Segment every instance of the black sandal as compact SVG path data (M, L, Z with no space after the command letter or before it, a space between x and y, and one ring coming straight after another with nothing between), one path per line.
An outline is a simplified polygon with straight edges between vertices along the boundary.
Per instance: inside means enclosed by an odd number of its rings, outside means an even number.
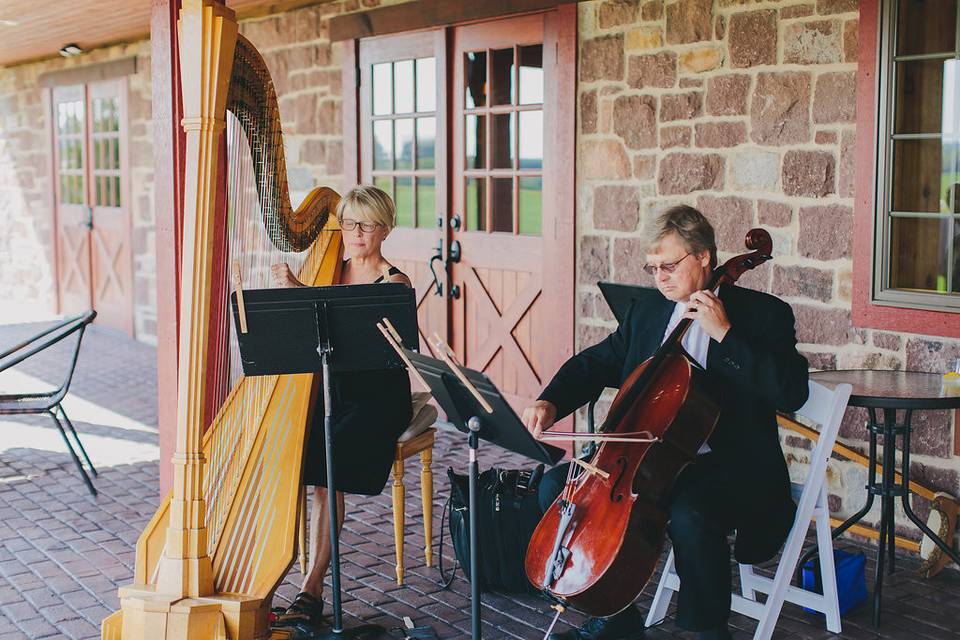
M277 629L281 629L293 632L295 638L302 635L306 637L318 630L323 620L323 601L305 592L299 592L288 608L279 615L272 626Z

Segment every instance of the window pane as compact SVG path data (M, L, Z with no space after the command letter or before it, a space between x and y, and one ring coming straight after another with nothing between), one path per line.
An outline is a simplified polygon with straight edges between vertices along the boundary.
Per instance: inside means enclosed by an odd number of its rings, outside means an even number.
M892 197L892 210L903 212L928 212L933 213L949 211L950 181L955 178L953 170L955 150L950 147L942 148L941 140L894 140L893 146Z
M392 178L389 176L376 176L373 180L374 186L382 190L393 198L393 193Z
M104 177L94 177L95 185L95 202L94 200L96 206L101 206L105 204L105 195L103 191L104 181Z
M113 149L113 168L120 170L119 153L119 144L120 140L118 138L114 140Z
M486 116L474 115L467 115L465 118L465 125L466 169L481 169L486 168L485 148L486 126Z
M543 83L542 44L520 47L519 90L519 104L538 104L543 102Z
M465 71L464 76L466 81L465 94L465 107L469 109L486 105L486 52L471 52L465 54Z
M94 152L93 156L94 162L94 169L104 169L103 162L103 157L102 146L105 141L99 138L95 138L93 141L93 148Z
M114 201L113 206L118 207L122 205L121 201L120 184L120 176L115 176L112 178L113 184Z
M392 96L393 92L392 79L391 62L373 65L372 80L373 115L387 115L392 113Z
M514 95L513 76L513 48L507 49L494 50L491 55L492 93L491 105L509 104L513 104Z
M486 208L486 197L485 178L467 178L465 190L466 224L466 230L471 231L484 230L486 226L485 222Z
M519 113L519 152L521 169L542 168L543 164L543 122L542 111L529 111Z
M436 199L435 178L417 178L416 183L417 217L416 223L418 228L432 228L436 226Z
M957 4L956 0L899 0L898 5L897 30L897 55L952 52L955 48L956 18Z
M542 205L542 177L520 177L519 182L519 233L526 235L540 235L541 231Z
M960 293L960 218L954 218L953 260L952 291L955 293Z
M436 110L436 70L434 58L423 58L416 61L416 110L419 112L428 112Z
M896 62L896 92L894 96L896 107L895 133L937 133L941 131L941 117L943 101L943 78L944 62L939 60Z
M414 64L413 60L405 60L394 63L394 101L395 113L411 113L414 109Z
M374 147L373 156L373 169L391 169L392 165L393 147L392 122L388 120L374 121L373 130L373 143Z
M492 231L513 232L513 178L492 178L492 210L493 218Z
M891 240L890 285L895 288L942 292L946 293L947 249L949 218L939 219L895 218L891 222Z
M493 116L493 127L491 143L492 168L514 168L514 148L513 125L515 116L514 112L506 114L497 114Z
M396 177L396 191L395 198L397 221L397 226L408 227L414 227L414 221L412 177L407 176L405 177Z
M431 117L429 118L419 118L416 122L417 152L417 169L431 169L435 167L435 141L436 129L435 118Z
M395 168L398 169L408 170L413 168L413 145L414 123L413 119L397 119L394 124L395 130L395 146L394 146L396 157Z

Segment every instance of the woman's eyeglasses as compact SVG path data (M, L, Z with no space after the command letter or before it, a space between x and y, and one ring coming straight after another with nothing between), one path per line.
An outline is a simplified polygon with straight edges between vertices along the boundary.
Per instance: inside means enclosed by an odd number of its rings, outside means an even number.
M655 275L660 270L669 274L674 272L679 264L682 261L691 254L690 252L676 261L667 263L663 263L659 265L645 264L643 267L644 272L650 275Z
M343 231L354 231L358 225L363 233L371 233L382 225L371 222L361 222L351 219L341 219L339 222L340 226Z

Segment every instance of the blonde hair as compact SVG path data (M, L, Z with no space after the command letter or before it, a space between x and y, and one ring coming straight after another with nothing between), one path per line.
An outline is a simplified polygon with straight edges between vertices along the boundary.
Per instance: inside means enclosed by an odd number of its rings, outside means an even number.
M360 185L350 190L340 199L336 211L337 218L342 221L347 213L355 213L363 216L365 220L378 224L388 229L394 228L396 224L396 215L395 204L388 194L375 186L367 185Z
M656 244L667 235L675 232L687 250L692 253L700 253L704 251L709 251L710 257L710 269L716 268L717 262L717 249L714 229L710 222L698 209L685 205L677 205L670 208L657 218L650 239L651 246Z

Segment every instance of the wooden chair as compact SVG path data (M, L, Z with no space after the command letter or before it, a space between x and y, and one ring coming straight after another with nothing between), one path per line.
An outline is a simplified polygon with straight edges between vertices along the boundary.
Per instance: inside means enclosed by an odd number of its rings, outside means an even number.
M824 613L827 630L840 634L841 626L826 486L826 470L852 388L850 384L839 384L833 391L811 380L809 399L796 414L820 425L820 437L810 457L810 469L803 484L793 484L792 489L798 504L794 524L786 542L773 579L756 574L751 565L740 564L741 594L732 594L732 611L757 619L759 623L753 640L770 640L785 600ZM823 588L823 595L803 590L790 584L810 525L814 518ZM680 580L675 570L674 553L671 549L646 621L648 627L660 622L666 615L673 593L680 589ZM764 603L757 599L758 592L768 595Z
M402 586L404 578L404 567L403 550L404 546L405 502L404 467L406 459L419 454L421 462L421 497L423 512L425 546L424 549L426 566L432 566L432 514L433 482L431 466L436 429L432 427L438 416L437 408L429 404L430 397L429 393L413 393L413 416L410 426L398 439L393 467L393 482L392 493L397 584Z

